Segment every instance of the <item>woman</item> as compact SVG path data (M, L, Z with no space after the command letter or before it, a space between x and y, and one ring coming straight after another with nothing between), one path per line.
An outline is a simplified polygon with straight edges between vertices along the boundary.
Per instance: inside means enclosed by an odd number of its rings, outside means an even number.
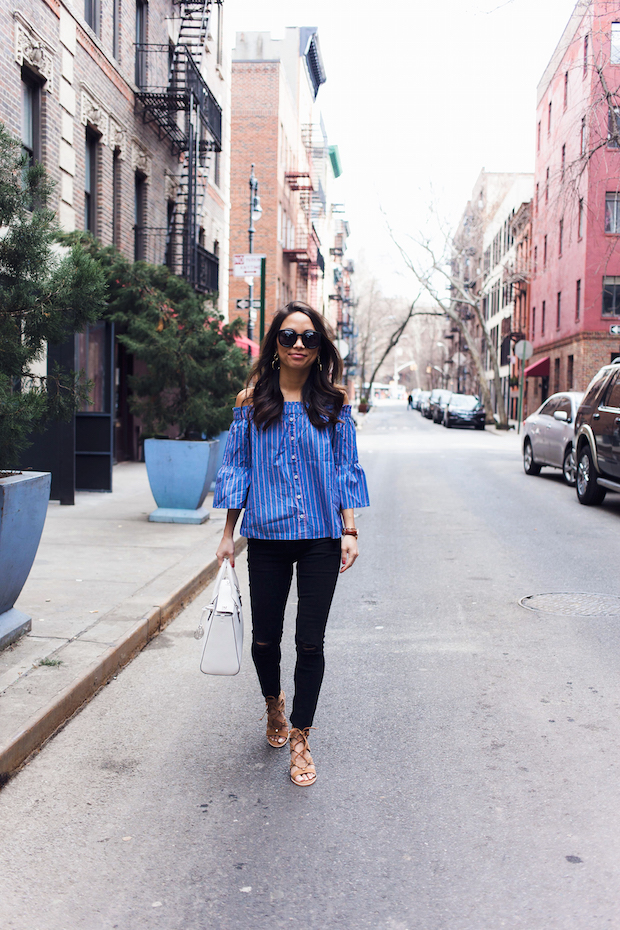
M226 557L234 564L234 529L242 508L246 508L240 533L248 538L248 560L253 628L252 655L267 708L267 740L276 749L290 742L292 782L299 786L310 786L317 778L308 742L324 671L324 633L338 574L352 566L359 554L353 508L369 505L365 476L357 460L355 430L345 390L338 385L343 365L321 315L302 302L292 302L276 313L244 392L239 393L222 466L217 478L213 507L228 508L227 521L217 555L220 564ZM297 566L298 607L296 629L295 692L289 733L280 681L280 647L286 602L290 588L294 562Z

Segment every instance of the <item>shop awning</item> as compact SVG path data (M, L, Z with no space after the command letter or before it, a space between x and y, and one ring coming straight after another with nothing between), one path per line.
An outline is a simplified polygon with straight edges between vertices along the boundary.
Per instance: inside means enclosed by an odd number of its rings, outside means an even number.
M259 344L251 340L245 336L240 335L235 337L235 344L238 346L253 358L258 357L260 350Z
M526 368L524 372L525 377L548 377L550 373L550 358L546 356Z

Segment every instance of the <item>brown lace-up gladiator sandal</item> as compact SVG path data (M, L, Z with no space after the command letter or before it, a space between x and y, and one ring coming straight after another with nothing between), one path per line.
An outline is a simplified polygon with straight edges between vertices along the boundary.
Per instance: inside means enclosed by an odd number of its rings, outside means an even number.
M277 698L271 696L265 697L266 705L267 722L266 733L267 739L270 745L275 748L281 748L287 743L289 736L289 729L285 714L285 695L282 690Z
M289 738L291 755L290 772L291 781L298 786L304 787L312 785L316 780L316 771L310 751L308 740L310 727L305 729L291 728ZM300 776L308 776L303 778Z

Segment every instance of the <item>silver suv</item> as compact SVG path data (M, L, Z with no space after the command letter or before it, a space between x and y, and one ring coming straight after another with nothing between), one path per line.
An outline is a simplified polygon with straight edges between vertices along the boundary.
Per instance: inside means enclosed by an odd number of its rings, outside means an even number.
M608 489L620 493L620 357L611 364L603 367L592 380L577 413L575 424L575 443L577 470L576 490L579 502L585 505L594 505L602 502Z

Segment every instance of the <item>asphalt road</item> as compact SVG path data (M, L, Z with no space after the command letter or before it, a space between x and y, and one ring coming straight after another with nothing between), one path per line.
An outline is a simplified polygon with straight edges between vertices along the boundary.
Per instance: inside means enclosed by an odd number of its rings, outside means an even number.
M207 930L303 928L307 930L591 930L620 927L620 615L584 616L526 610L517 603L523 596L556 592L619 595L620 495L609 495L602 508L582 508L558 475L524 476L516 436L443 429L400 407L375 408L358 436L369 481L372 507L359 515L361 558L339 583L328 629L326 677L311 743L319 775L316 786L301 790L288 780L288 750L272 750L264 741L263 707L248 652L238 678L207 678L198 672L198 645L192 637L203 595L80 713L0 793L0 927L4 930ZM290 622L284 655L285 681L290 685L294 657ZM238 563L243 586L247 580L244 556Z

